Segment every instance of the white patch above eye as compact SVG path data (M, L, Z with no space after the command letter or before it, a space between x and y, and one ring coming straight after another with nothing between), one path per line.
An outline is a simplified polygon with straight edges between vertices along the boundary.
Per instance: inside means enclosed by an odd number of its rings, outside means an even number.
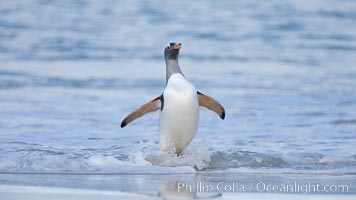
M178 44L179 43L173 42L171 42L167 44L166 47L169 48Z
M170 44L172 43L167 43L166 48L170 48Z

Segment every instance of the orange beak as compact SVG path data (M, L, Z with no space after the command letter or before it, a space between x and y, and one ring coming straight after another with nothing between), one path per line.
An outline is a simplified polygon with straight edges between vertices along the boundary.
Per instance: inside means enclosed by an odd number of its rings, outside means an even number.
M182 44L181 43L177 43L177 44L169 48L169 50L174 50L175 49L179 50L181 48Z

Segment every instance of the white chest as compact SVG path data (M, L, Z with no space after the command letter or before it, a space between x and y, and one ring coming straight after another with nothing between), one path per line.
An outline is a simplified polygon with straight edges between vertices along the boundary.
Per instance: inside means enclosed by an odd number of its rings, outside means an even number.
M160 114L160 130L161 134L160 139L160 144L161 150L165 151L170 150L172 143L178 153L182 151L186 147L196 134L198 128L199 118L199 106L196 88L190 83L180 74L177 73L172 75L169 80L163 94L164 100L164 104L162 112Z

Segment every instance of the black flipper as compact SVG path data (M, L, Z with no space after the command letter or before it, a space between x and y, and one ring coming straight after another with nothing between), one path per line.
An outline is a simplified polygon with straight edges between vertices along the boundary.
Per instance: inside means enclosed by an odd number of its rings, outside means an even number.
M197 93L198 95L199 105L204 107L218 114L221 119L225 119L225 110L223 106L217 101L210 97L198 91Z
M128 124L138 118L148 113L156 111L160 109L162 110L164 105L163 94L162 95L145 104L141 106L137 109L130 113L121 123L121 128L125 127Z

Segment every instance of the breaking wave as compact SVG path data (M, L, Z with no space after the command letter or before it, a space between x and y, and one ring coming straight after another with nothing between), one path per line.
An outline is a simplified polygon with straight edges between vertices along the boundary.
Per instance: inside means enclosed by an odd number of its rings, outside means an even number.
M198 171L222 171L226 170L231 172L232 169L249 169L261 172L275 170L291 169L303 171L304 170L330 170L340 168L348 168L348 171L356 172L356 154L350 157L328 156L316 153L291 153L281 156L268 155L263 153L236 150L232 149L224 151L213 151L208 149L205 140L188 148L180 155L164 152L160 152L156 143L144 142L140 143L137 147L129 151L124 155L107 155L94 150L90 153L81 151L76 153L71 153L48 149L46 150L27 149L19 150L14 157L0 157L0 171L6 173L6 172L67 173L114 173L137 174L143 173L148 174L195 173Z

